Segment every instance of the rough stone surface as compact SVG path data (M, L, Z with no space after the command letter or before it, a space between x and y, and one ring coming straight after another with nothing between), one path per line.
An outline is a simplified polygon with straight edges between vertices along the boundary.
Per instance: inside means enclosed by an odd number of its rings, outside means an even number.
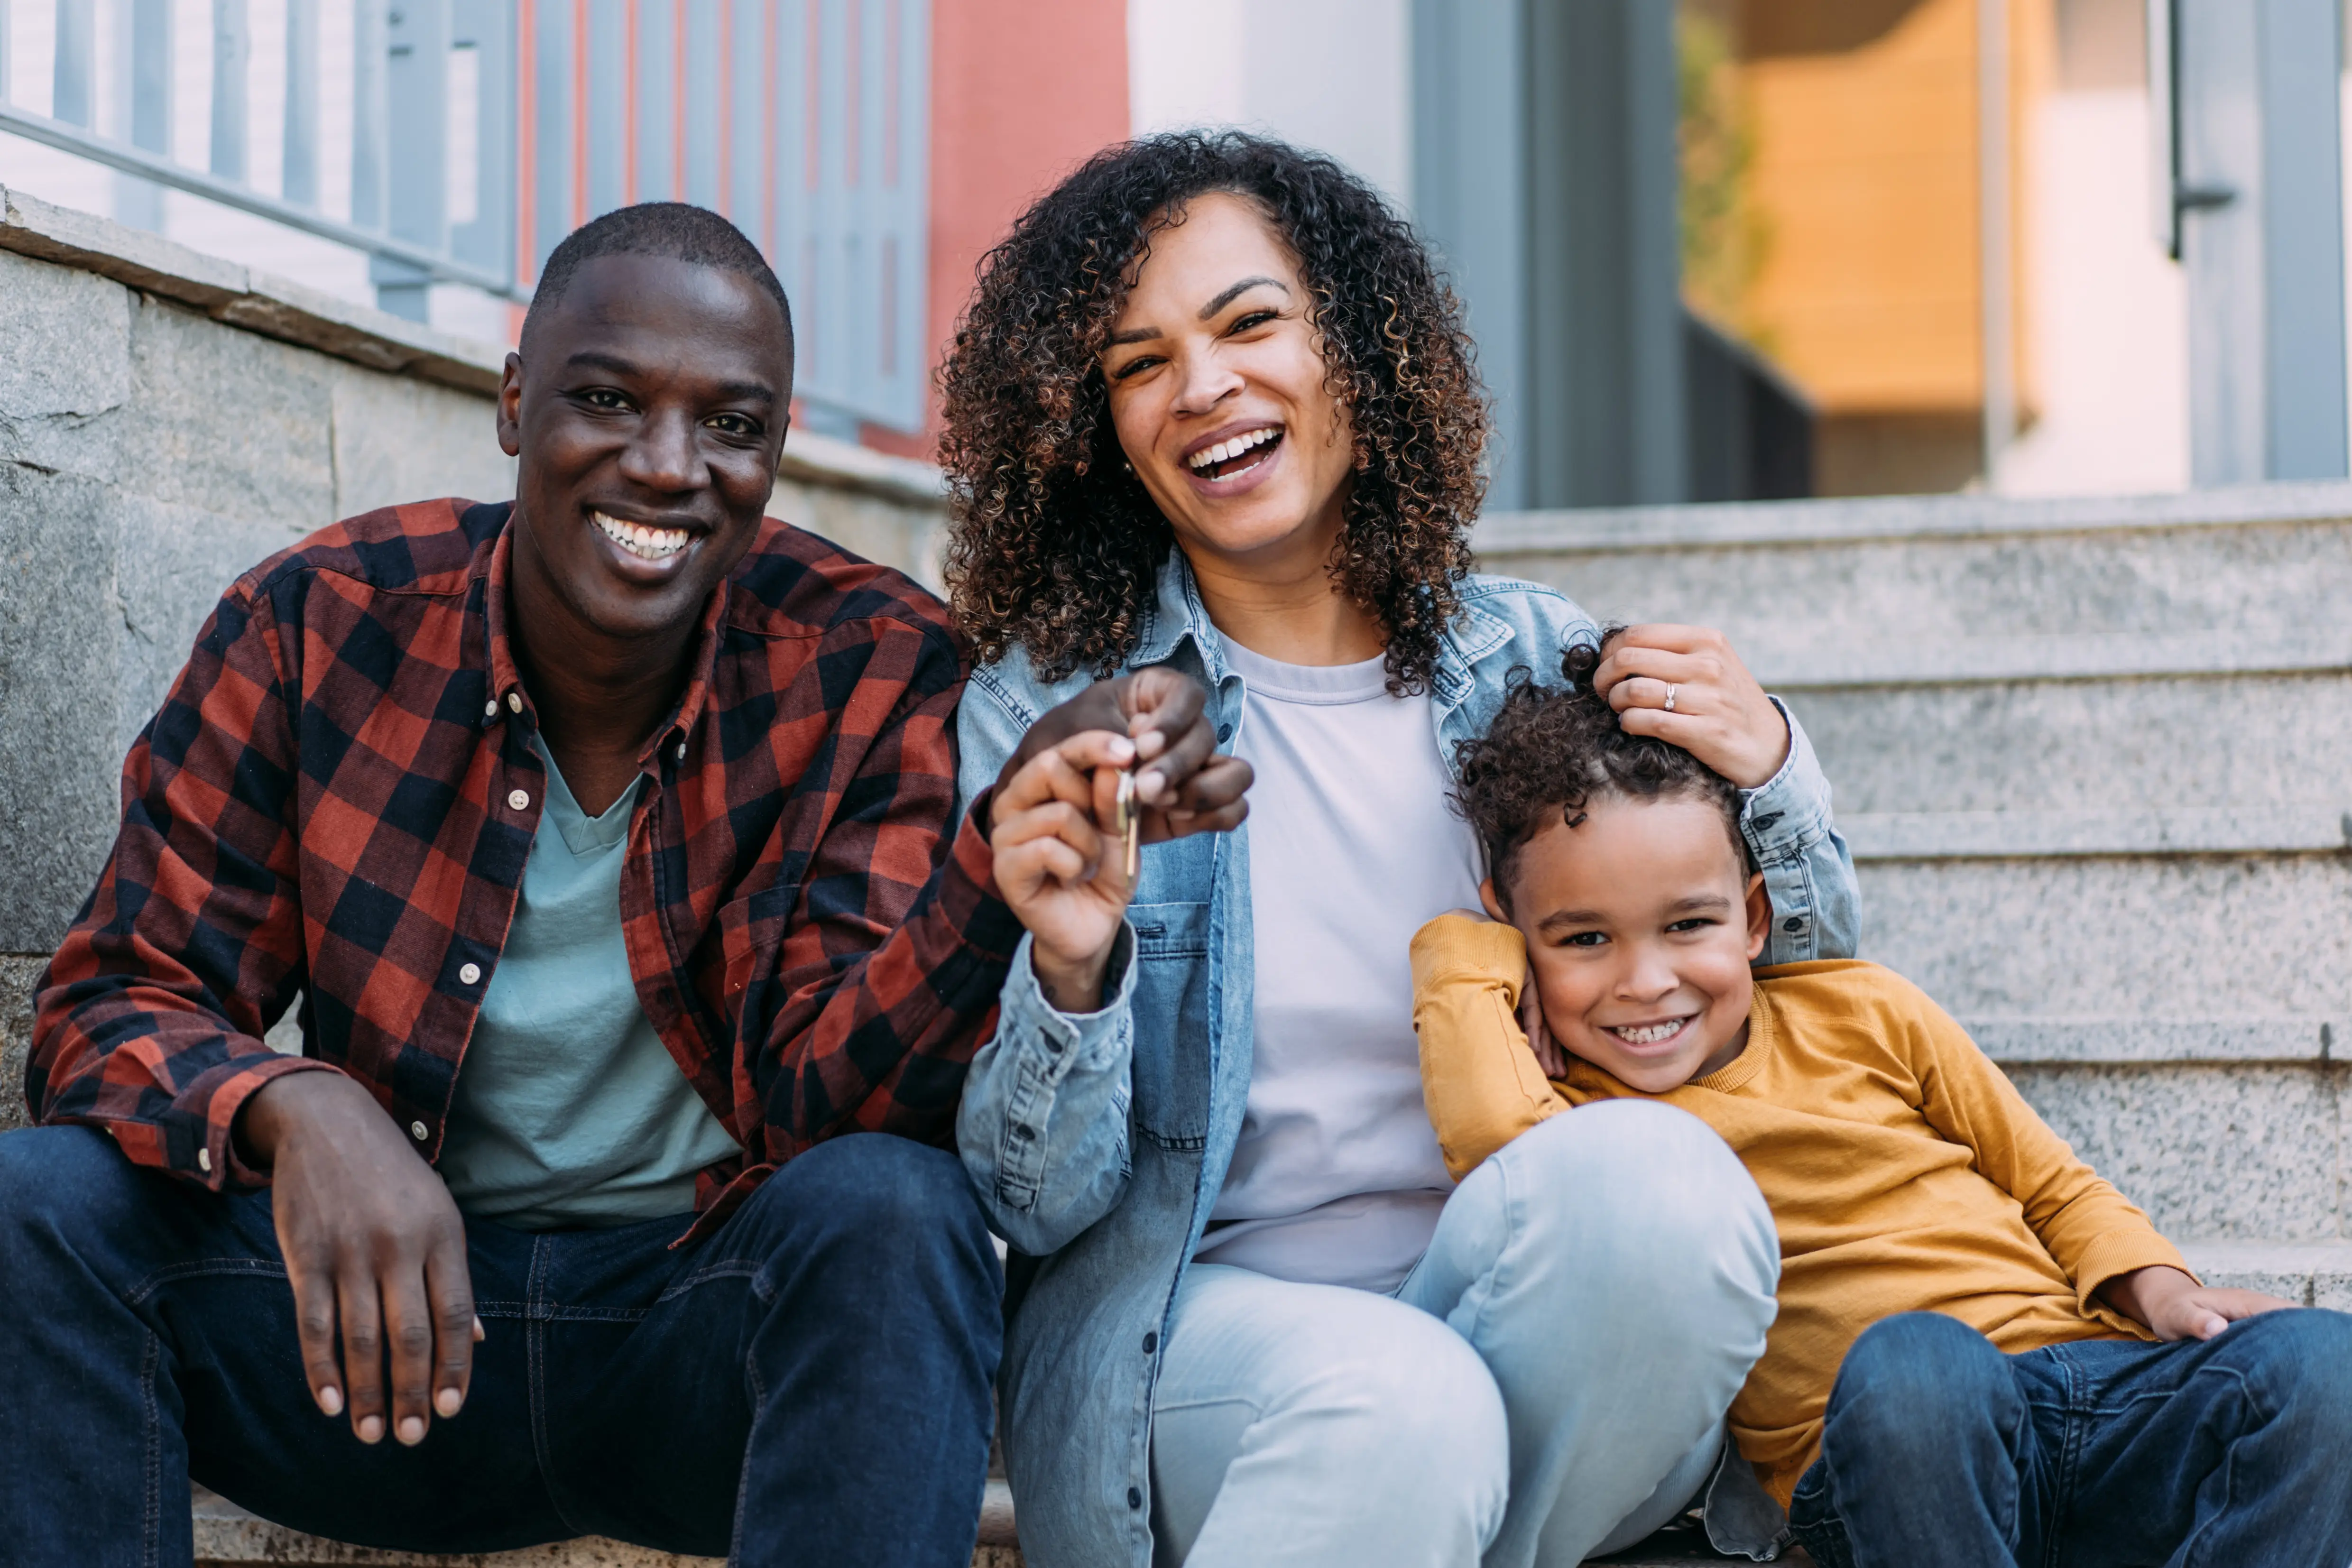
M130 340L131 295L119 283L66 268L0 251L0 342L8 345L0 358L0 459L53 470L104 477L119 465L118 415L131 395Z
M0 1133L27 1124L24 1083L30 1037L34 987L47 959L34 955L0 955Z
M278 521L304 531L334 518L331 362L296 347L223 326L180 306L142 299L131 324L134 391L123 439L125 467L114 481L145 495L226 516Z
M2314 855L2292 857L2205 857L1882 863L1863 867L1864 955L1902 972L1959 1017L2148 1020L2326 1019L2352 1015L2352 858Z
M47 475L19 465L0 463L0 952L46 951L89 890L90 872L110 843L117 816L115 708L121 622L116 589L118 493L92 480Z
M508 500L514 494L515 465L498 447L493 401L443 386L330 363L326 368L331 383L333 495L330 514L312 526L396 503L449 494L480 501Z
M780 480L768 506L770 514L829 540L859 555L902 572L938 593L943 593L940 562L945 541L945 511L936 507L927 509L856 490L819 486L787 477Z
M2343 1069L2245 1065L2146 1067L2013 1067L2007 1069L2025 1097L2084 1160L2148 1213L2159 1229L2177 1238L2323 1241L2343 1235L2339 1197L2341 1138L2338 1106Z
M2351 523L2328 522L2051 535L1976 535L1740 549L1645 550L1636 546L1613 553L1507 554L1488 557L1487 567L1558 585L1598 618L1693 622L1722 627L1738 646L1772 649L1855 644L1864 646L2124 633L2144 636L2221 636L2263 629L2338 626L2345 589L2352 584Z
M1838 813L2163 809L2313 804L2341 811L2352 806L2352 679L2336 674L2106 682L2049 681L1816 689L1789 696L1834 786Z

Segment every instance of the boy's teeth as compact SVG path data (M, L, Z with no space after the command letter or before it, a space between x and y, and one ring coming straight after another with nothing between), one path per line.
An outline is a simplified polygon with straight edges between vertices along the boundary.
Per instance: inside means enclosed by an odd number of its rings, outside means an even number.
M1677 1019L1648 1026L1613 1027L1612 1031L1631 1045L1645 1045L1662 1042L1678 1033L1687 1019Z
M684 549L691 541L691 535L687 530L659 529L613 518L604 513L592 511L591 516L597 528L616 543L632 553L649 560L666 559Z

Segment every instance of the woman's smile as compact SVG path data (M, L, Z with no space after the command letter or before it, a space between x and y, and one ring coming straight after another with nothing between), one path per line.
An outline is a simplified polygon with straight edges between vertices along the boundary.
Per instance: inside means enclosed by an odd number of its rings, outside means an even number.
M1183 459L1183 467L1195 490L1203 497L1220 499L1245 493L1274 475L1280 461L1286 429L1279 422L1264 422L1230 435L1218 434L1197 440Z

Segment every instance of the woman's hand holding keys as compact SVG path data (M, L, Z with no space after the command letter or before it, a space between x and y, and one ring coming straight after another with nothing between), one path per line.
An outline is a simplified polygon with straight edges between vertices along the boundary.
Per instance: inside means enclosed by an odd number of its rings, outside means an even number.
M1033 965L1048 1001L1062 1013L1088 1013L1101 1006L1103 980L1132 889L1133 871L1125 828L1136 820L1130 796L1137 746L1124 735L1094 729L1078 733L1033 754L999 786L992 808L991 837L997 889L1033 936Z

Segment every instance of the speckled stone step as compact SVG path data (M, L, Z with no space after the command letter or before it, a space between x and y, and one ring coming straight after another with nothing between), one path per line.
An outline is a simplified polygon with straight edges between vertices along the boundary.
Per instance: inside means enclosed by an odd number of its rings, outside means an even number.
M203 1489L197 1489L194 1506L195 1568L244 1568L259 1563L288 1568L718 1568L719 1560L669 1553L599 1538L589 1538L497 1553L447 1555L382 1551L327 1541L273 1524ZM1013 1529L1011 1496L1002 1479L988 1481L972 1568L1022 1568Z

